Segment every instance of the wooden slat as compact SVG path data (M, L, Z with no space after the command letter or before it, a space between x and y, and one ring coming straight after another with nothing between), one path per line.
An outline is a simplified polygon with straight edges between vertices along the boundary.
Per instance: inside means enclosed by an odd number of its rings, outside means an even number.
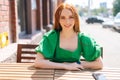
M23 59L35 59L35 57L20 57Z
M31 49L37 47L38 45L37 44L19 44L20 46L23 46L23 48L26 48L27 49L27 48L31 48ZM24 45L24 46L23 45Z
M53 78L53 75L33 75L35 74L31 75L21 74L0 74L0 76L5 77L18 77L22 78L20 77L25 78L42 78L40 77L45 78Z
M53 80L53 78L23 78L21 77L22 78L16 77L11 77L7 78L9 77L4 77L0 76L0 80Z
M34 74L34 73L38 75L53 75L53 73L51 72L44 72L32 71L17 71L19 72L15 71L8 71L10 72L6 71L0 71L0 74L23 74L27 75Z
M65 77L55 77L55 79L53 80L95 80L92 78L77 78Z
M22 54L36 54L36 52L34 51L22 51Z

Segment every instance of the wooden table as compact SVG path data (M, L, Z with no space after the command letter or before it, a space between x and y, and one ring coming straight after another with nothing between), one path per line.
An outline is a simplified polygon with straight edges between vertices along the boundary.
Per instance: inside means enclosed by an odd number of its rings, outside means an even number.
M94 70L96 71L91 70L75 71L60 70L48 69L37 69L33 67L33 63L0 63L0 80L94 80L93 76L92 78L92 73L103 73L105 76L107 80L120 80L120 68L104 68L101 70Z

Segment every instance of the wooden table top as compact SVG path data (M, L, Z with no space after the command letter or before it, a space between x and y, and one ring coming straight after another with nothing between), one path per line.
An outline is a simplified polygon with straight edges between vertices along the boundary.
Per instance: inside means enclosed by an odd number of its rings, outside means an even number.
M93 76L92 78L92 73L101 73L105 76L106 80L120 80L120 68L104 68L101 70L90 70L74 71L61 70L47 69L37 69L33 67L33 63L0 63L0 80L94 80Z

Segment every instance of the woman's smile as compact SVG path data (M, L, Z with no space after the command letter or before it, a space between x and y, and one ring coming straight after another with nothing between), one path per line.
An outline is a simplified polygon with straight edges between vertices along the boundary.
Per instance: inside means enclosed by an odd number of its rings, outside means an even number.
M72 26L71 24L69 25L64 25L64 27L69 28Z

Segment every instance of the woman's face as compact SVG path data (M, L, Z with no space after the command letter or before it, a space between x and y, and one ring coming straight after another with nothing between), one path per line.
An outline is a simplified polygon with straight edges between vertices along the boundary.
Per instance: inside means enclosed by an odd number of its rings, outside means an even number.
M60 21L59 21L62 28L62 30L68 30L73 29L73 28L75 24L75 20L73 15L71 11L67 9L63 9L60 16Z

